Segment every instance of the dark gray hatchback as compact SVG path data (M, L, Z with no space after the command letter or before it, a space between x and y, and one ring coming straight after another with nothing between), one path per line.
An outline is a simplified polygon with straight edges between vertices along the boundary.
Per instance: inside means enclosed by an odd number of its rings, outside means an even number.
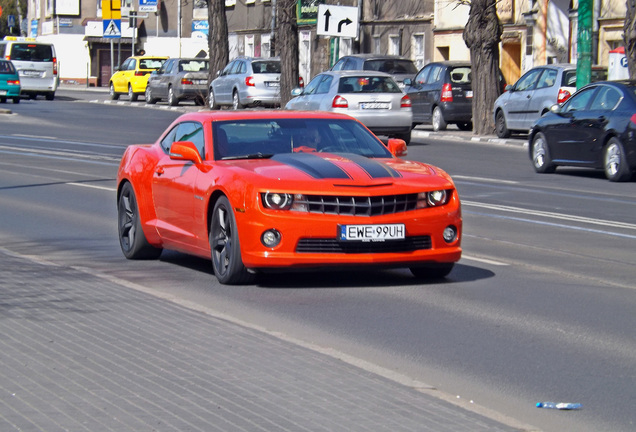
M455 124L462 130L472 130L472 99L473 95L472 86L471 66L470 62L451 61L443 61L430 63L422 68L411 82L407 81L405 91L412 101L413 126L420 124L432 124L434 131L445 130L448 124Z
M401 56L393 55L367 54L353 54L341 57L335 65L330 69L333 71L359 70L383 72L391 75L401 89L404 89L404 79L413 79L417 72L417 68L412 60Z

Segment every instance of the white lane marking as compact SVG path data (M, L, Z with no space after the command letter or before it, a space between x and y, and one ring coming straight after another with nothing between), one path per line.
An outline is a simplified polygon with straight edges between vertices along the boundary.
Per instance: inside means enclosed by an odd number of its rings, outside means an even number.
M491 210L529 215L568 221L604 226L615 228L620 228L632 230L636 230L636 224L605 220L578 216L558 213L541 211L509 206L482 203L472 201L462 200L461 203L464 206L483 208Z
M109 187L99 186L88 184L79 183L73 182L69 182L68 185L78 186L82 187L91 188L109 191L115 192L116 190L115 188Z
M495 183L512 184L519 184L519 182L518 181L506 180L490 178L477 177L473 176L453 175L452 174L452 178L455 179L469 180L487 182Z
M461 258L462 260L464 259L493 265L498 266L508 266L511 264L503 262L489 259L475 257L473 256L462 254Z

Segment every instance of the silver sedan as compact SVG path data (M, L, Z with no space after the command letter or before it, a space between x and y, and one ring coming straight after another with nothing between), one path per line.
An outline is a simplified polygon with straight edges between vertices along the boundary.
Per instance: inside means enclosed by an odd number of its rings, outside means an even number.
M410 143L412 123L411 100L400 88L390 75L381 72L361 71L328 71L318 75L303 89L294 89L292 93L295 97L286 104L286 109L327 111L343 113L356 118L375 134L399 138L404 140L407 144Z

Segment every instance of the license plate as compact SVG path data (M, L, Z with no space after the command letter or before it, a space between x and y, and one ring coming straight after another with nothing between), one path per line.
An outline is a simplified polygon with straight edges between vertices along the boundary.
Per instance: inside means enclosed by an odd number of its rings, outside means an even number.
M42 74L38 71L34 70L22 70L18 72L20 75L30 77L38 77Z
M207 80L194 80L194 84L199 85L205 85L207 84Z
M340 225L340 240L345 241L374 241L397 240L405 238L405 224L377 224L373 225Z
M386 102L364 102L360 104L360 108L363 109L389 109L390 107L390 103Z
M266 86L271 87L279 87L280 85L280 83L278 82L266 82Z
M473 96L473 91L466 91L465 94L466 98L472 98Z

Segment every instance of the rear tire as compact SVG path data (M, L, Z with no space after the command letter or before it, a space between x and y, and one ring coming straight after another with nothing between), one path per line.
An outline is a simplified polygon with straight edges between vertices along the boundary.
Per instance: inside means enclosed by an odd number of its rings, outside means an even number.
M213 90L210 87L209 93L208 100L209 108L212 110L216 110L220 108L216 102Z
M132 86L129 83L128 90L128 94L130 101L137 101L138 97L138 95L137 94L133 92Z
M405 141L406 145L409 145L411 140L411 131L408 132L403 134L398 134L397 133L396 138L401 139Z
M507 127L505 116L502 110L498 110L496 115L495 124L497 136L500 138L506 138L510 137L511 133Z
M118 200L118 230L121 249L124 255L128 259L155 259L159 257L162 251L162 248L157 248L149 244L142 229L137 201L134 191L131 184L127 182L123 187Z
M20 97L14 97L12 100L14 104L16 104L20 103L21 99Z
M145 100L146 104L155 104L157 101L157 99L153 98L152 95L152 91L150 87L147 87L145 93Z
M555 172L556 168L551 159L548 145L545 136L542 132L538 132L533 138L531 146L532 165L537 173L551 173Z
M460 130L465 131L469 131L473 129L473 125L472 122L467 122L465 123L457 123L457 126Z
M240 109L243 107L240 101L238 91L235 90L233 93L232 102L233 109L236 110Z
M613 182L623 182L628 180L631 178L632 174L627 164L624 149L621 142L616 138L614 137L609 140L604 152L603 164L606 177Z
M171 85L168 90L168 104L171 106L176 106L179 104L179 100L176 97L173 89Z
M437 132L437 131L441 131L446 129L447 128L447 124L445 120L444 119L443 114L441 110L442 109L437 106L436 106L433 111L432 116L432 122L433 130Z
M54 100L55 96L55 94L54 92L50 92L45 94L45 98L47 101L51 101Z

